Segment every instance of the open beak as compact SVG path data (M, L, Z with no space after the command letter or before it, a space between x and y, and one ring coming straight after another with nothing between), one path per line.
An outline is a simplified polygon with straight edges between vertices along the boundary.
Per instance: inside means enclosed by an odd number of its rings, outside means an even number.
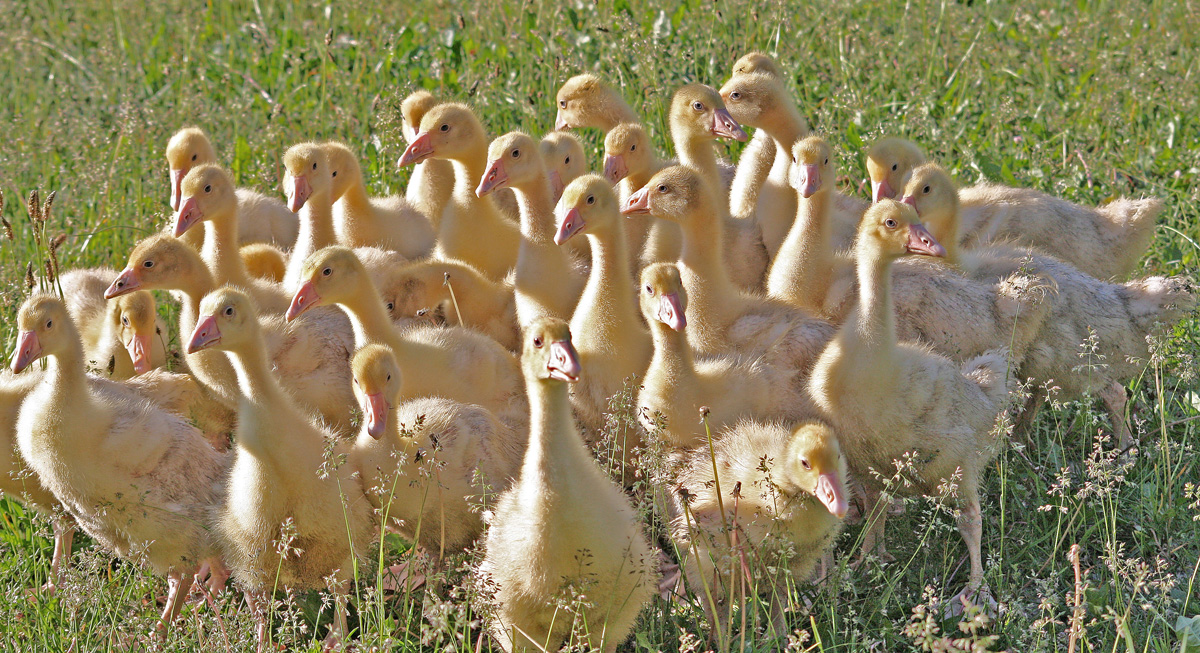
M183 200L177 211L175 219L174 237L179 238L185 233L195 224L203 219L203 214L199 208L196 198L190 196Z
M549 343L550 351L550 358L547 364L550 378L571 383L578 381L581 370L578 355L571 342L568 340Z
M657 318L659 321L676 331L681 331L687 326L686 318L677 292L660 295L660 303Z
M624 155L608 155L605 159L603 174L608 181L614 185L618 183L628 175L628 169L624 159Z
M747 135L737 122L726 109L720 108L714 111L713 118L712 132L715 136L734 139L740 142L744 142L748 139Z
M188 171L188 169L185 168L181 169L174 169L170 170L171 189L170 203L172 210L178 210L181 197L181 184L183 179Z
M487 195L496 189L504 187L508 182L509 178L503 164L503 160L497 159L489 164L475 192L477 196L481 198Z
M561 245L569 240L576 234L585 229L586 224L577 208L572 207L562 217L554 237L555 244Z
M196 326L187 345L187 353L192 354L209 347L220 341L221 335L216 320L215 316L210 315L201 317Z
M886 178L879 182L872 181L872 199L873 203L877 203L883 199L889 199L894 197L896 193L891 187Z
M133 268L127 267L122 271L106 290L104 294L105 299L111 299L132 292L140 287L140 282Z
M556 202L560 199L565 187L560 172L556 170L549 172L548 176L552 194L552 198Z
M645 214L650 214L649 188L647 187L634 193L627 198L621 209L622 214L628 215Z
M809 198L816 193L820 186L820 173L818 164L800 164L796 169L796 187L803 198Z
M398 161L398 167L404 167L411 164L415 164L423 161L434 153L432 137L428 131L424 133L418 133L416 137L408 146Z
M38 338L36 332L30 331L23 331L18 336L16 344L16 350L12 362L12 371L15 373L20 373L36 360L41 357L42 349Z
M561 109L556 113L555 129L559 131L563 131L571 129L571 127L563 115Z
M296 292L285 315L285 319L290 322L309 309L319 304L321 299L315 288L314 283L310 280L302 283Z
M381 437L386 427L387 421L387 415L390 408L384 395L381 393L366 394L364 410L368 434L377 440Z
M311 195L312 190L306 175L300 175L298 176L291 176L290 188L288 192L288 209L296 214L305 204Z
M844 517L848 509L848 499L840 489L841 485L835 473L825 473L818 476L815 495L827 508L829 512L840 519Z
M946 250L932 235L922 224L909 224L909 238L906 246L907 252L937 257L946 257Z
M151 346L150 335L135 334L125 345L133 364L135 374L143 374L150 371L151 367L150 355L149 354Z

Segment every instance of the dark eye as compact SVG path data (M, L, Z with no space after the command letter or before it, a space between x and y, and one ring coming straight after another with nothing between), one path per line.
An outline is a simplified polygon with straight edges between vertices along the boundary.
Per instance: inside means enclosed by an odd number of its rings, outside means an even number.
M655 294L652 286L650 285L646 285L645 288L647 294L651 295Z
M191 157L191 161L196 161L198 156L197 154L193 154Z
M206 193L210 193L211 191L211 185L206 185L204 188L204 192Z
M540 348L543 346L543 339L541 336L537 336L533 339L533 343L535 347Z
M565 109L567 105L567 101L563 100L559 102L560 109L561 108Z
M929 193L931 189L929 185L925 185L923 189L923 193Z
M593 195L589 195L586 201L588 205L594 204L595 199Z
M420 309L416 312L416 317L423 317L428 313L428 309L424 308Z
M386 305L386 309L390 312L394 310L394 303L392 302L387 302Z
M812 468L811 464L809 460L805 458L801 458L800 463L802 467L806 470L811 470Z
M233 316L234 312L234 310L232 306L227 306L224 312L225 316Z
M632 145L631 144L630 150L631 152L636 150L636 144Z
M334 178L336 178L338 173L336 170L332 172L331 176Z
M824 162L824 165L828 165L829 161L829 160L827 157Z
M892 168L891 166L892 171L896 171L898 168L898 164L893 164Z
M520 150L518 149L514 149L511 154L512 158L519 158L520 156Z
M143 264L144 269L145 268L150 268L154 267L155 263L154 261L150 260L145 260Z
M569 165L570 161L570 157L569 156L565 158L564 166L565 165Z
M312 170L316 170L317 168L317 164L315 161L312 165Z
M49 329L53 327L53 321L51 320L47 320L46 324L46 328Z
M730 93L730 96L729 96L731 100L736 100L740 99L741 95L740 92L734 92Z
M387 381L389 381L391 380L391 376L389 373L386 378Z
M122 316L121 320L123 325L125 326L129 326L129 318L126 316Z
M660 193L666 193L668 188L664 185L660 184L657 189Z
M327 267L322 270L322 274L325 276L330 276L333 270L329 267Z
M447 124L442 124L440 128L440 131L444 132L448 132L450 130L450 126Z
M698 101L693 103L692 108L696 111L703 111L704 109L704 105L700 102Z
M896 220L889 218L884 221L884 223L887 228L892 229L896 228L898 226Z

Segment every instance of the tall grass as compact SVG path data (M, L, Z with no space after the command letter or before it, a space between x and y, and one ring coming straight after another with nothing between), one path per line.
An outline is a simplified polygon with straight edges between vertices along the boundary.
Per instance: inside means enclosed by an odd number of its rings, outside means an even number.
M382 194L403 190L407 173L393 166L403 147L397 123L398 100L417 86L474 105L495 135L516 128L541 134L552 127L554 90L572 73L592 69L620 87L666 149L665 111L674 88L691 80L720 86L737 56L753 48L773 52L788 71L802 110L838 151L843 192L862 192L864 144L885 133L916 138L963 183L984 179L1042 189L1094 205L1120 195L1155 195L1168 202L1143 272L1193 272L1200 253L1200 9L1195 2L905 2L782 3L681 1L654 7L620 0L595 3L501 0L486 2L338 3L3 1L0 28L0 185L15 238L0 243L0 314L11 317L24 294L25 265L38 256L23 201L33 189L58 193L45 233L68 236L56 252L63 265L121 265L133 243L166 220L168 187L162 151L171 132L188 123L205 127L239 184L278 190L281 153L297 140L343 138L361 154L370 190ZM1200 558L1199 383L1196 378L1197 324L1188 320L1159 342L1142 375L1131 383L1140 449L1121 457L1103 435L1110 430L1091 404L1052 402L1026 441L1012 442L996 461L984 484L986 579L1001 607L994 620L942 621L942 606L966 580L965 550L941 501L914 500L888 524L895 563L840 570L823 586L796 583L791 650L847 651L968 650L960 638L994 650L1152 652L1200 650ZM161 583L132 565L115 562L78 537L74 564L56 598L25 594L45 580L50 550L47 521L6 499L0 510L0 650L106 650L124 634L151 630ZM477 553L466 553L433 572L424 588L384 596L374 589L375 568L360 571L354 602L362 644L382 650L487 649L464 574ZM207 609L190 609L163 650L246 649L254 626L239 597L222 598L222 630ZM702 607L654 602L627 647L638 650L702 650L709 645ZM276 633L285 642L310 647L321 599L302 594L279 602ZM747 650L776 650L779 642L752 636L731 641ZM379 560L403 558L405 546L389 535ZM859 532L852 526L839 544L839 558L848 558ZM586 134L593 169L599 168L599 134ZM12 342L12 320L5 317L0 335Z

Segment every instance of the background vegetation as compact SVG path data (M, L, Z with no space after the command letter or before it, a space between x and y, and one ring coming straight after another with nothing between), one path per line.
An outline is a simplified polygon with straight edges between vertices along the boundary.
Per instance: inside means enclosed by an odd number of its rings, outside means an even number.
M393 165L403 149L395 114L399 99L418 86L473 105L495 134L518 128L540 134L553 127L555 90L570 74L591 69L620 87L666 149L665 110L674 88L688 81L723 84L736 57L754 48L778 55L803 110L838 150L844 192L862 192L864 145L887 133L918 139L964 183L984 179L1038 188L1093 205L1123 194L1159 196L1168 204L1143 272L1186 273L1196 266L1200 233L1200 4L1185 1L988 3L855 1L832 3L685 0L656 3L525 0L290 3L0 0L0 188L16 238L0 243L0 333L8 349L33 240L23 201L33 189L58 192L47 231L68 236L58 251L64 265L122 265L133 242L167 220L168 182L162 151L171 132L188 123L206 128L240 184L278 190L281 153L295 141L342 138L361 153L373 192L401 192L407 176ZM1001 607L991 626L967 633L936 617L965 579L965 551L945 510L928 501L910 502L906 515L889 520L894 564L844 568L823 587L801 587L790 648L825 651L976 650L1150 652L1200 650L1200 499L1197 495L1200 389L1195 373L1198 327L1190 320L1177 328L1131 387L1142 448L1123 458L1099 435L1110 431L1091 405L1058 404L1042 413L1028 442L1013 443L996 462L984 487L986 579ZM77 538L75 566L56 598L26 594L45 580L50 552L47 523L6 499L0 507L0 650L102 651L126 642L119 634L149 632L161 581L95 551L86 538ZM479 619L454 579L437 589L381 599L363 588L357 596L363 644L383 650L476 648ZM220 624L207 609L189 609L165 651L244 650L253 628L238 598L226 598ZM647 612L627 650L703 650L707 627L696 610L658 601ZM279 628L283 640L309 646L318 599L297 596ZM749 650L775 650L780 643L751 636L737 643ZM599 134L589 133L592 169L600 169ZM850 528L838 550L852 551L858 527ZM1078 577L1067 555L1079 545Z

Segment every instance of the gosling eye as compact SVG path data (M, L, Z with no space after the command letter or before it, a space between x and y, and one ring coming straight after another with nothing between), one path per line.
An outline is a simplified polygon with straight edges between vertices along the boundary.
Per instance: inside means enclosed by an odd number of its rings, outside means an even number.
M565 109L567 105L567 104L566 100L560 100L559 103L560 108Z
M45 329L49 329L53 327L53 320L47 320L46 322Z
M230 317L234 315L234 308L231 306L227 306L224 311L225 316L230 316Z
M824 161L824 165L828 165L829 161L829 160L827 157Z
M124 326L129 326L129 320L128 316L123 316L121 317L121 321Z
M884 223L887 228L891 229L895 229L898 225L897 221L891 218L887 218Z
M151 260L147 260L143 262L143 267L149 269L149 268L153 268L155 264L155 262Z
M586 200L586 204L590 205L594 204L595 200L595 199L593 195L589 195Z
M336 178L338 173L338 171L334 170L331 175L334 178Z
M312 170L316 170L317 168L317 164L315 161L312 165Z
M429 309L425 308L421 308L423 309L419 309L416 313L416 317L423 317L427 314Z
M569 165L570 163L570 158L569 156L565 158L564 165Z
M654 295L654 291L652 286L651 285L647 285L646 284L645 289L647 293L648 294L652 296Z
M193 154L191 157L191 161L196 161L198 156L197 154Z
M636 150L636 144L632 145L631 144L630 150L631 152Z
M444 132L448 132L450 130L450 126L447 124L442 124L440 127L440 131Z
M812 466L810 462L807 458L801 458L800 463L804 470L811 470Z
M533 340L533 345L537 348L541 348L544 342L542 336L536 336Z
M927 194L928 193L931 191L931 187L929 185L925 185L923 189L923 193Z
M657 189L660 193L665 193L667 192L667 188L665 184L660 184Z
M330 276L333 270L329 267L325 267L322 271L323 276Z
M891 168L893 170L891 171L896 171L898 168L898 164L894 163Z
M394 303L392 302L387 302L386 305L386 309L391 313L394 309Z
M386 380L389 381L391 380L391 375L389 374L387 375L386 376Z
M520 150L518 149L514 149L511 154L512 158L516 159L520 157Z
M204 188L204 192L206 193L210 193L211 191L211 185L206 185Z
M729 94L731 95L729 96L731 100L736 100L740 99L741 95L740 92L735 91Z
M704 110L704 106L701 102L697 101L693 103L692 107L695 111L700 112Z

